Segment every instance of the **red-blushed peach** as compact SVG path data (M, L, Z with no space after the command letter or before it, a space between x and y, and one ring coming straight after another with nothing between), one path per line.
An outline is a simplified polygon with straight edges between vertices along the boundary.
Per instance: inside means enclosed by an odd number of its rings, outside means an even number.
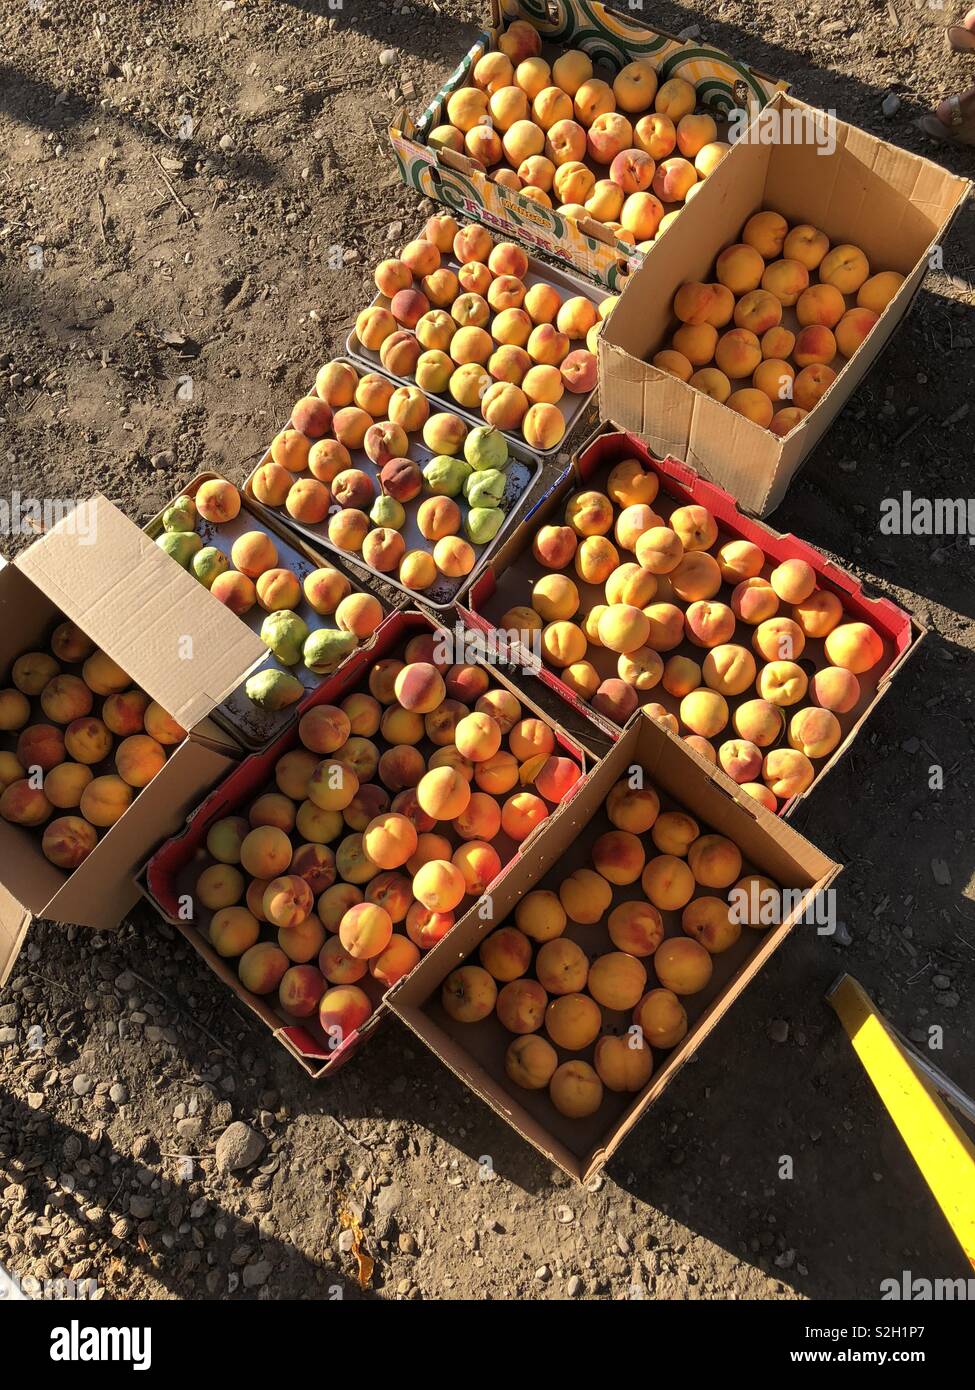
M648 606L644 611L650 625L645 645L658 652L669 651L678 646L684 637L684 615L677 606L667 603L655 603Z
M488 971L495 980L506 983L525 975L532 963L532 948L530 940L517 928L508 926L500 928L493 932L482 942L479 952L480 965Z
M646 152L656 161L664 160L673 153L677 146L675 122L666 113L659 112L642 116L636 123L634 129L634 143L636 147Z
M147 785L161 770L166 760L166 754L161 745L147 735L140 734L128 737L119 744L116 750L116 768L121 778L131 787L141 788Z
M335 882L336 875L335 860L333 851L322 843L303 843L295 850L290 868L292 874L305 881L316 898Z
M731 598L731 607L737 619L755 627L775 615L779 607L779 600L767 579L759 576L743 580L735 586Z
M96 776L85 788L78 805L83 817L94 825L103 828L113 825L122 817L131 803L133 796L132 787L121 778L113 775Z
M779 615L761 623L755 628L752 639L752 645L755 651L768 662L779 661L796 661L802 654L805 647L805 637L800 627L791 619L783 615Z
M801 294L795 305L796 316L801 327L817 325L832 329L837 325L846 311L846 303L841 293L833 286L822 282L812 285Z
M218 525L231 521L239 514L241 504L238 489L231 483L222 479L213 479L204 482L197 491L195 499L197 510L204 519Z
M734 314L735 325L739 328L750 330L759 337L767 331L780 323L782 315L782 304L771 292L760 288L745 295L737 302Z
M654 1056L645 1042L634 1034L618 1037L611 1033L604 1033L595 1046L593 1061L600 1079L608 1091L632 1093L642 1090L648 1082L654 1069Z
M591 850L593 867L611 884L626 885L634 882L639 878L644 866L645 857L640 838L630 832L614 829L598 837Z
M813 324L799 330L794 346L793 355L796 365L802 368L815 365L826 365L832 361L836 354L836 340L831 330L820 324Z
M811 785L815 777L815 770L806 755L799 751L791 748L778 748L767 754L763 766L763 781L776 797L787 799L804 793Z
M395 925L405 920L413 901L411 880L406 874L389 871L379 874L368 883L364 899L386 910Z
M548 808L540 797L526 791L516 792L507 799L502 806L501 825L503 832L513 840L519 843L526 839L548 816Z
M763 760L761 749L755 744L746 739L726 740L718 750L718 760L723 770L738 784L756 780L760 774Z
M556 1051L547 1040L530 1031L515 1038L507 1049L504 1062L506 1075L513 1084L528 1090L542 1090L549 1084L558 1066L558 1059ZM531 1018L531 1009L524 1006L534 1001L520 993L516 998L516 1008L510 1011L512 1017ZM506 1006L506 1015L510 1010Z
M737 297L745 294L759 287L765 268L765 263L759 252L747 244L740 243L729 246L721 252L716 261L716 274L718 281L731 290Z
M353 1036L372 1013L372 1004L367 994L355 984L335 986L323 994L319 1004L319 1025L330 1040L333 1047L339 1046Z
M526 1036L535 1033L543 1024L548 997L543 987L535 980L519 978L504 985L497 996L496 1013L501 1024L510 1032Z
M342 918L351 907L364 900L363 892L356 886L345 882L336 882L322 894L317 903L317 914L328 932L337 934Z
M208 930L209 941L219 955L226 958L240 956L254 946L258 939L260 931L260 923L246 908L231 906L219 910L213 915ZM285 969L289 963L285 956Z
M857 676L848 670L834 666L828 666L814 673L809 684L809 694L813 703L822 708L838 713L847 713L854 708L860 699L861 691Z
M572 1060L559 1065L551 1077L548 1090L551 1101L559 1113L571 1119L587 1118L597 1112L603 1100L603 1083L594 1068L582 1060Z
M825 639L825 654L830 663L858 676L870 670L882 659L884 654L883 643L875 629L862 622L854 622L840 625L832 630Z
M465 890L468 895L477 897L484 893L500 872L502 865L500 857L492 845L483 840L469 839L455 850L451 857L451 864L461 872L464 880Z
M308 750L322 754L333 753L345 743L352 732L350 719L342 709L331 705L319 705L302 716L299 722L299 736L303 744Z
M441 1000L444 1010L454 1022L473 1023L488 1017L494 1009L497 997L497 986L491 975L480 966L462 966L446 977L441 990Z
M0 817L12 823L27 826L35 826L43 823L50 817L53 807L42 789L35 786L28 779L22 778L8 784L0 797Z
M339 815L346 826L359 833L364 833L369 824L378 816L385 814L390 808L390 798L385 786L367 782L361 785L349 805L340 812L323 812L324 815ZM381 756L377 771L381 778L387 769L383 763L383 757L396 752L412 755L416 750L405 746L400 749L396 748L388 750ZM420 770L417 774L417 778L423 773L422 756L416 754L420 759Z
M760 669L756 688L760 698L780 707L787 707L797 703L804 697L808 684L808 677L799 665L789 660L772 660Z
M684 547L677 533L669 526L654 526L640 536L637 542L635 552L637 560L641 566L646 568L656 575L671 574L681 562L684 556Z
M607 925L609 936L618 951L633 957L644 957L652 955L664 937L663 922L657 907L648 902L635 900L621 903L610 913ZM674 861L686 872L686 865L681 861Z
M423 864L414 875L413 890L415 898L431 911L450 912L457 908L467 892L465 879L460 869L448 859L435 859Z
M834 713L819 707L805 707L792 716L789 726L788 737L790 746L811 759L826 758L837 746L842 736L841 726Z
M216 577L210 589L211 594L233 612L240 616L250 611L256 602L256 591L254 583L244 575L229 571Z
M733 643L722 643L714 646L709 650L702 665L701 672L704 684L727 698L742 694L754 684L757 669L754 657L746 648Z
M664 853L656 856L648 862L641 875L641 886L653 908L663 911L679 910L690 900L695 890L694 877L686 862L675 854Z
M869 277L870 269L866 256L858 247L850 244L841 244L832 248L823 258L818 267L820 282L833 286L843 295L855 294Z
M21 766L32 771L37 768L46 773L64 761L67 752L76 761L88 764L101 761L112 746L111 736L101 721L92 716L72 721L64 732L52 724L35 724L22 729L17 739L16 756Z
M690 603L685 613L685 635L690 642L699 647L712 648L728 643L735 631L735 617L731 609L722 603L706 600L697 600Z
M816 270L830 247L829 239L818 229L808 224L800 224L790 230L784 240L782 250L785 257L797 260L808 270Z
M716 365L731 380L752 376L762 360L760 343L755 333L748 329L736 328L723 333L715 346L714 357Z
M413 969L420 959L420 950L416 944L407 937L395 933L383 951L369 961L369 971L373 978L389 989Z
M385 909L374 903L360 902L349 908L340 921L338 935L342 945L355 959L369 960L385 949L392 935L393 922Z
M425 239L421 238L407 243L401 250L399 259L409 266L417 279L432 273L439 267L441 261L441 253L435 244Z
M492 842L496 838L501 826L501 809L495 797L484 792L478 791L472 794L467 807L453 822L456 832L463 840Z
M752 377L752 388L765 394L774 405L782 401L791 400L795 375L795 371L790 363L779 358L766 357L756 368Z
M464 716L459 722L455 731L455 745L462 756L474 763L484 761L493 756L500 749L502 736L501 728L492 716L482 711L475 711Z
M444 769L461 776L469 787L473 782L474 764L462 756L455 746L448 745L437 749L430 757L428 764L428 770L432 772L439 769Z
M363 833L363 846L370 859L382 869L389 870L398 868L405 864L417 848L417 832L410 819L393 812L386 812L372 820Z
M418 902L412 902L406 917L406 931L409 938L421 951L429 949L445 936L454 924L454 912L440 912L432 911Z
M252 993L262 995L269 994L276 990L290 965L288 958L278 946L270 942L257 942L245 950L238 963L238 974L244 987ZM232 955L237 953L230 950L227 954Z
M501 750L490 759L474 765L474 780L479 789L494 796L501 795L509 791L518 784L519 774L518 761L511 752Z
M652 1047L669 1049L677 1045L687 1033L688 1023L686 1011L672 990L657 988L646 993L633 1010L632 1022L641 1029L644 1040Z
M711 292L711 299L710 306L705 322L716 329L724 328L732 320L736 301L735 296L726 285L715 282L710 282L707 287Z
M69 872L77 868L88 856L97 844L97 833L91 824L78 816L60 816L46 825L41 842L42 853L52 864Z
M701 282L689 281L680 286L676 293L673 303L674 314L683 323L697 325L708 323L714 297L712 286Z
M796 407L788 407L777 411L769 427L770 431L778 437L783 438L788 434L798 425L809 411Z
M278 1002L283 1012L295 1018L307 1018L316 1013L324 991L325 981L317 967L306 964L298 964L290 967L282 977L279 987Z
M56 627L51 639L51 649L55 658L62 662L75 663L85 660L94 650L94 644L74 622L64 621ZM43 683L54 674L53 670L46 678Z
M600 1010L594 999L580 992L562 993L550 1001L545 1014L545 1029L552 1041L559 1047L567 1051L579 1051L589 1046L599 1034L602 1018ZM558 946L561 942L551 942L543 950Z
M750 782L741 784L742 791L747 793L754 799L758 800L764 807L773 813L777 812L778 802L776 797L767 786L762 783Z

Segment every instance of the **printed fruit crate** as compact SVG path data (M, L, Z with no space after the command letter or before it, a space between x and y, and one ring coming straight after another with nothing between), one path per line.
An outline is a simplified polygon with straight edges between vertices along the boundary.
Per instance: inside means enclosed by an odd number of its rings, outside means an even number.
M264 641L275 640L266 660L212 712L211 717L245 748L260 749L296 718L296 705L361 644L367 642L389 611L374 594L362 592L340 565L329 562L215 471L197 475L144 529L157 543L169 537L176 548L186 538L184 550L169 553ZM219 488L202 515L196 504L200 491L209 483ZM289 632L286 618L273 633L274 613L295 615ZM314 641L319 645L313 656L308 646L314 633L329 634ZM216 518L233 509L235 498L238 510L222 522Z
M644 257L634 244L644 238L618 235L613 216L601 223L585 207L565 213L542 189L542 198L488 176L484 164L463 147L461 152L430 138L447 120L447 105L452 95L473 83L474 68L487 53L509 53L513 66L537 53L550 66L565 49L581 50L611 78L635 61L650 64L660 85L675 80L695 88L695 104L721 123L738 112L743 120L752 118L786 83L761 74L717 48L696 41L685 42L592 0L561 0L554 6L543 0L526 0L502 6L492 0L489 28L482 33L418 120L413 121L404 107L397 113L389 132L402 180L423 195L445 203L454 213L483 222L488 227L572 266L586 277L617 291ZM662 161L666 156L649 137L645 141ZM636 118L640 111L631 102L631 113Z
M243 486L250 503L322 548L436 610L447 611L510 526L543 465L513 453L498 430L473 425L457 413L436 410L438 403L414 386L400 386L384 372L360 373L357 364L339 357L321 367L313 390L296 404L292 416Z
M432 946L472 913L511 869L531 854L542 828L558 806L570 800L590 763L584 749L498 670L471 659L462 640L420 612L397 612L384 621L369 649L361 648L301 705L299 721L267 748L244 759L189 818L186 828L160 848L145 868L142 890L311 1076L320 1077L340 1067L387 1014L386 993Z
M466 622L484 632L521 633L525 665L614 738L640 704L786 818L849 748L892 679L923 638L923 629L889 600L869 597L858 582L803 541L741 515L730 496L675 459L655 460L637 437L606 423L530 513L477 579L462 610ZM609 608L647 634L637 649L614 633Z
M346 346L351 357L369 369L380 369L406 385L418 384L449 409L478 425L488 422L502 432L512 445L549 459L560 453L566 435L594 413L597 374L596 341L605 315L616 301L588 282L541 264L512 242L497 242L485 228L446 217L430 217L417 238L407 240L397 258L380 261L373 276L379 292L371 305L360 313Z

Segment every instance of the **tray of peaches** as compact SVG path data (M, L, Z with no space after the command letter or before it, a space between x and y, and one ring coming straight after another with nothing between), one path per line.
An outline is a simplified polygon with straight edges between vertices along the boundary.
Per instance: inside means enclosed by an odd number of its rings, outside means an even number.
M433 608L449 608L476 568L495 547L542 468L540 461L530 463L512 453L500 430L443 410L415 385L401 385L379 372L360 373L351 361L336 358L319 369L313 391L296 402L288 426L280 431L244 486L245 497L276 514L312 542L353 561L413 598L420 596Z
M494 426L513 442L542 455L553 455L588 403L597 383L596 344L601 324L617 299L584 280L539 263L513 242L495 240L482 225L460 224L448 215L429 218L419 237L404 244L398 256L382 260L375 268L376 300L359 314L346 348L355 361L381 368L401 382L415 384L467 418Z

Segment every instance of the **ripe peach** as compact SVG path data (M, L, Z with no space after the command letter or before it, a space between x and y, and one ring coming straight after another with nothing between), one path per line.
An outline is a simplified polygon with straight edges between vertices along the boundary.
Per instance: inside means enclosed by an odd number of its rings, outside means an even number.
M815 771L811 763L804 753L790 748L773 749L766 757L763 766L763 778L767 786L775 796L784 799L800 795L808 789L815 777Z
M231 521L240 513L240 496L237 489L233 484L221 479L213 479L203 483L197 491L195 499L197 510L204 519L218 525Z
M700 834L699 826L693 818L684 812L668 812L660 814L650 833L654 844L661 853L685 858L689 847Z
M630 233L635 240L644 241L650 240L656 235L664 215L664 210L655 187L654 193L642 191L633 192L626 198L620 216L622 230L619 235ZM660 170L654 176L655 184Z
M641 961L634 956L622 951L614 951L599 956L590 967L588 977L588 990L595 1000L604 1007L616 1011L631 1010L642 997L645 991L647 978L646 970Z
M288 1015L298 1018L309 1017L317 1012L324 989L325 981L319 969L309 964L297 964L290 967L282 977L279 987L278 1001L281 1008Z
M44 778L43 789L51 805L59 809L70 809L79 805L82 793L93 777L90 766L66 761L50 770ZM24 777L24 770L13 754L0 755L0 790Z
M13 732L22 728L28 723L31 712L30 702L26 695L18 689L9 688L5 690L0 690L0 730L7 732Z
M720 732L726 727L729 715L727 703L722 695L710 689L702 688L692 692L683 698L680 705L680 721L694 733L710 739Z
M334 883L336 875L335 860L332 850L322 843L307 843L299 846L295 851L290 868L292 873L306 882L316 897L320 895Z
M850 358L867 336L880 317L873 310L865 308L857 308L847 311L837 325L835 339L837 348L844 357Z
M665 1049L675 1047L687 1033L688 1023L686 1011L674 993L668 989L655 989L648 992L637 1005L633 1012L633 1021L642 1031L644 1039L650 1046Z
M116 767L119 774L129 786L140 788L146 786L161 769L166 760L165 750L156 741L147 735L139 734L125 738L116 749Z
M902 274L892 271L884 271L870 276L860 287L857 293L857 306L871 311L879 316L898 292L905 278Z
M94 718L84 718L72 722L63 735L61 730L50 724L36 724L23 729L17 740L16 757L23 768L31 770L38 768L45 774L65 760L66 749L76 761L87 763L100 761L111 747L111 738L101 721ZM92 756L97 751L101 756Z
M835 594L827 590L815 590L796 603L792 610L793 618L806 637L825 638L839 623L843 614L842 603Z
M688 549L678 565L667 577L673 595L689 603L713 597L721 587L720 569L713 556L701 550Z
M580 924L593 924L600 921L612 903L613 893L608 881L599 873L587 868L574 870L559 886L558 895L564 912L571 920Z
M443 677L434 665L427 662L411 662L397 673L394 683L395 696L403 708L422 714L429 713L438 707L446 696L446 689Z
M665 159L657 165L652 182L653 194L663 203L684 202L688 193L697 183L697 173L692 163L686 158L676 156Z
M654 957L654 966L657 977L663 987L676 995L694 994L705 988L710 980L713 969L710 954L701 944L689 938L675 938L664 940Z
M752 386L758 391L766 395L772 404L791 399L795 374L794 368L786 361L774 358L765 358L756 369L752 378ZM759 423L764 423L760 418Z
M488 105L489 115L495 129L504 135L515 123L528 120L530 113L530 101L525 92L513 84L499 89L491 95Z
M805 410L793 407L788 407L777 412L774 416L769 428L777 437L784 437L792 431L809 412Z
M825 234L809 224L802 224L793 228L784 239L782 250L785 257L797 260L808 270L816 270L831 246Z
M732 610L722 603L700 600L690 602L685 614L685 637L696 646L713 648L729 642L735 631L735 618ZM684 563L704 557L699 551L686 557ZM675 592L682 593L675 584Z
M370 975L388 989L402 978L411 972L420 959L420 949L412 940L399 934L394 934L386 948L377 956L370 960L369 967Z
M675 656L668 659L664 666L661 681L664 691L677 698L681 698L700 686L702 677L701 667L689 657Z
M809 693L814 704L822 708L838 713L847 713L855 707L861 697L860 683L852 671L835 666L830 666L817 671L810 680Z
M56 626L51 638L51 649L55 658L62 662L74 663L85 660L93 651L95 645L73 622L65 621ZM35 682L47 668L43 667L35 676ZM56 672L50 671L40 688Z
M656 161L664 160L673 153L677 146L676 127L669 115L658 112L643 116L637 121L634 130L634 145L649 155Z
M626 198L622 188L611 179L600 179L594 185L592 190L583 205L587 214L602 222L611 223L620 217Z
M510 752L501 751L491 758L474 766L474 780L479 789L494 796L500 795L512 789L518 782L518 761Z
M612 884L624 885L635 882L640 876L645 862L644 850L639 838L630 832L614 829L598 837L592 848L592 862L595 869Z
M806 412L814 407L836 379L836 372L828 366L820 364L806 366L796 378L793 387L793 398L797 406Z
M22 778L13 781L5 787L0 798L0 817L9 822L26 826L37 826L46 821L51 814L52 804L41 789L32 785L29 780Z
M722 768L732 779L740 784L753 781L760 775L762 764L762 754L758 746L747 740L728 740L723 743L718 751L718 760Z
M645 644L657 652L670 651L681 643L684 636L684 614L673 604L657 602L650 605L643 611L649 620L650 628Z
M757 685L758 694L762 699L780 707L787 707L797 703L802 699L806 692L808 681L806 674L795 662L787 660L773 660L760 669Z
M676 376L681 380L694 382L694 377L702 374L694 372L692 364L682 353L673 349L665 349L656 353L652 359L652 364L660 370Z
M627 953L630 957L644 957L652 955L664 937L663 922L657 907L648 902L629 901L621 904L610 913L607 925L610 937L619 952ZM683 873L689 876L689 871L683 861L673 860ZM647 880L652 865L648 865L643 874L643 881ZM693 881L690 889L693 893Z
M795 714L789 724L789 742L791 747L803 753L810 759L827 757L837 746L842 735L840 723L831 711L818 707L806 707Z
M730 409L759 425L766 429L771 423L773 416L772 402L763 390L752 388L744 388L733 392L728 398L726 403Z
M752 686L756 676L756 665L754 657L746 648L732 643L720 643L711 648L704 660L702 670L704 684L726 697L742 694Z
M295 609L300 604L302 595L301 585L297 577L289 570L282 567L264 571L259 577L255 586L256 593L259 604L267 613Z
M672 345L673 349L684 356L694 367L704 367L713 359L718 343L717 330L710 324L706 323L699 325L684 324L673 334Z
M545 1029L555 1045L567 1051L579 1051L589 1046L599 1034L602 1019L599 1007L592 998L579 992L560 994L548 1004L545 1015ZM543 951L561 943L552 941Z
M765 270L765 266L762 256L752 247L742 242L728 247L718 255L716 263L716 273L718 280L737 296L743 295L758 288Z
M732 593L731 604L732 610L738 619L749 624L756 625L771 617L777 612L779 605L778 598L768 581L759 575L744 580L735 587Z
M801 327L820 325L830 329L836 326L846 311L846 305L843 296L835 286L823 283L812 285L800 295L795 307L796 315Z
M387 870L395 869L405 864L417 849L417 832L411 821L397 813L385 812L370 822L363 834L363 846L370 859L382 869Z
M363 902L350 906L340 921L338 935L342 945L355 960L369 960L378 955L386 948L392 935L392 919L386 910L375 903Z
M855 294L869 277L870 271L869 264L865 255L859 248L850 244L841 244L828 251L819 264L819 278L822 283L833 286L843 295Z
M641 887L655 910L679 910L690 900L695 890L695 881L691 871L683 859L674 854L668 853L656 856L647 863L641 878Z
M853 622L840 625L832 630L825 639L825 654L831 664L848 671L858 676L870 670L884 657L883 641L873 628L863 622Z
M449 767L436 767L425 774L417 785L417 800L422 810L436 820L455 820L467 807L471 797L470 782L458 771Z
M211 594L238 616L242 616L251 610L257 601L255 584L248 577L235 572L229 571L216 577L210 589Z
M740 937L741 925L739 921L733 920L728 905L724 900L711 896L705 896L696 899L685 908L682 917L682 931L701 944L711 954L718 954L730 948Z
M293 848L287 833L276 826L264 825L255 828L246 833L239 847L239 861L243 869L252 876L270 881L286 873L292 862Z
M441 992L441 1001L446 1014L456 1022L467 1023L477 1022L487 1017L493 1011L497 997L497 987L493 978L486 970L477 966L464 966L450 973L444 981Z
M530 939L515 927L503 927L489 934L478 951L481 964L494 979L506 983L519 978L527 973L532 961L532 949Z
M761 349L757 335L749 329L737 328L724 333L717 341L714 354L716 365L730 378L734 379L752 375L762 360Z
M58 662L46 652L28 652L16 659L11 670L11 679L17 690L29 697L37 697L49 683L61 674L61 668Z
M336 986L323 994L319 1003L319 1025L334 1046L343 1043L355 1034L372 1012L372 1004L367 994L355 984Z
M528 792L516 792L506 800L502 807L501 820L502 829L509 838L519 843L527 838L538 825L548 817L548 809L540 797Z
M556 570L564 568L574 557L578 542L575 530L569 526L550 526L542 526L534 537L532 549L534 557L544 567Z

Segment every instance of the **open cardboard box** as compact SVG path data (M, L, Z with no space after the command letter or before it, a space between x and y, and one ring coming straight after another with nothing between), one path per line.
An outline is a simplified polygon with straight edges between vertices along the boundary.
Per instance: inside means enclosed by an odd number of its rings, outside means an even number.
M485 53L495 50L506 27L516 19L531 24L542 36L542 56L551 62L563 49L578 48L589 53L595 64L608 63L615 72L637 58L651 62L661 82L678 76L697 85L700 103L718 119L738 110L755 113L788 83L768 77L718 49L695 40L687 42L648 26L635 16L608 9L598 0L558 0L558 4L531 0L490 0L490 28L481 34L418 120L414 122L404 107L397 112L388 133L403 182L424 196L438 200L460 215L466 216L565 263L612 290L618 291L643 256L596 219L576 220L542 206L489 178L481 166L465 155L429 148L429 132L446 121L446 102L455 90L471 84L473 68Z
M541 829L531 856L523 857L494 886L491 919L467 915L389 995L392 1010L466 1084L539 1151L579 1182L589 1180L606 1162L791 931L805 916L814 917L813 898L826 890L841 869L788 825L775 817L643 711L636 712L613 749ZM681 809L691 814L703 828L731 838L741 849L744 873L756 872L771 878L780 888L795 890L795 900L779 924L762 931L744 927L737 944L713 959L714 972L706 989L682 999L691 1026L683 1041L668 1053L654 1051L655 1072L644 1089L635 1095L606 1091L597 1113L584 1120L569 1120L556 1110L546 1090L528 1091L515 1086L506 1076L503 1057L512 1038L494 1014L476 1025L455 1023L442 1008L439 988L447 975L476 951L483 938L508 920L520 899L535 887L555 891L570 871L588 864L592 842L612 827L602 806L612 786L636 766L660 795L662 809ZM591 958L612 948L604 922L582 928L570 922L565 932ZM604 1032L625 1033L631 1015L603 1010ZM643 896L639 882L614 891L614 903ZM663 913L667 937L681 935L679 912ZM560 1063L575 1057L592 1061L593 1046L577 1053L557 1049ZM658 986L649 960L647 990ZM656 851L646 835L648 859Z
M47 649L52 629L66 617L74 622L189 733L116 824L106 830L82 865L69 875L49 862L41 851L41 832L0 820L0 985L8 976L33 916L99 929L114 928L139 897L135 876L153 847L174 830L203 793L235 763L208 716L266 654L265 644L103 497L96 494L0 570L0 671L7 672L17 656L33 649Z
M222 958L211 946L205 933L211 914L204 908L198 921L191 916L193 890L200 873L215 860L206 852L207 833L215 822L228 816L243 814L256 797L274 785L274 765L283 754L300 744L297 727L292 725L267 748L238 763L189 818L185 827L157 850L140 875L141 890L161 915L178 929L210 967L313 1079L329 1075L345 1063L388 1014L387 993L369 974L358 982L375 1004L374 1012L359 1029L343 1038L340 1045L325 1036L314 1021L293 1019L278 1008L276 996L259 997L246 989L238 977L235 961ZM429 615L413 611L392 613L377 631L372 648L356 650L340 670L297 707L302 715L319 704L337 704L351 692L365 688L370 671L377 661L400 654L408 641L415 636L448 632ZM522 685L516 686L493 664L490 669L491 684L512 691L528 714L538 717L554 729L557 746L587 771L592 762L585 749L536 704ZM500 832L494 842L503 866L490 891L534 853L546 820L518 845ZM472 901L449 934L478 912L483 898ZM464 650L464 663L484 665L473 650ZM456 838L449 823L438 823L437 832ZM424 740L419 746L426 757L433 748ZM571 800L581 781L570 792L564 804ZM379 734L373 736L379 746L386 746Z
M675 455L729 492L744 510L764 517L781 502L793 478L886 345L917 293L935 247L941 244L971 186L970 181L806 105L784 92L774 97L697 193L679 223L681 235L664 234L653 246L627 287L599 337L600 414L641 436L655 455ZM817 405L782 439L651 363L652 356L671 342L673 295L685 281L712 281L714 260L724 248L739 241L746 220L758 210L777 210L792 225L808 223L823 230L833 244L851 243L864 250L872 271L894 270L906 278L877 323L844 366L841 358L832 365L839 375Z
M816 777L808 791L782 804L779 813L788 819L850 748L864 723L888 689L891 680L917 648L926 631L910 615L885 598L870 598L857 580L793 534L782 534L742 514L726 491L698 477L692 469L674 458L654 459L638 437L607 422L586 443L560 478L554 483L473 584L462 612L466 623L490 635L505 612L513 606L530 605L533 585L547 571L532 555L532 539L543 524L561 524L568 499L579 490L604 491L609 474L621 460L634 458L658 476L660 491L652 507L666 519L676 507L694 504L706 507L718 519L720 543L735 537L751 541L764 551L769 560L762 572L766 577L776 565L789 558L803 558L816 572L818 586L836 594L845 609L845 620L868 622L882 638L885 653L876 668L860 677L861 697L854 709L839 717L844 736L834 752L816 768ZM600 752L619 735L620 727L575 695L557 673L526 651L523 658L546 684L588 718L602 736L590 744ZM603 679L616 675L616 656L592 645L586 655ZM809 639L799 663L810 670L828 665L821 640ZM661 703L676 716L680 702L659 686L638 694L642 704ZM574 573L584 612L605 600L602 586L584 584ZM686 655L699 662L705 652L686 640L663 656ZM749 648L753 628L740 622L731 640ZM756 693L753 689L728 700L732 710ZM731 587L724 584L715 599L728 603Z

